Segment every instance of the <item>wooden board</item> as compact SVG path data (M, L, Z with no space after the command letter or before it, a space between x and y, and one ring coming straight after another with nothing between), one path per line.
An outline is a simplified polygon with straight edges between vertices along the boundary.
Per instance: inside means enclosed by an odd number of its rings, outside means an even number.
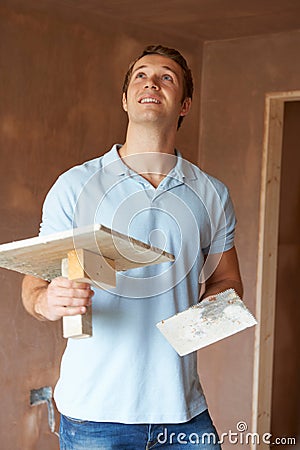
M0 267L35 276L50 281L54 278L61 275L61 261L66 258L69 251L79 249L85 249L111 259L115 261L115 269L118 271L126 270L138 267L166 262L174 261L174 256L157 248L151 246L135 239L112 230L100 224L93 225L74 229L45 236L35 237L0 245Z

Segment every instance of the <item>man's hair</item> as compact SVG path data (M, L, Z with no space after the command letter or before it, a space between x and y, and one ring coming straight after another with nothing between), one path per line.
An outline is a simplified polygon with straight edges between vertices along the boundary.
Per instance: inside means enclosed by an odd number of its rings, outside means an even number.
M140 55L131 63L127 72L124 79L123 87L122 91L127 98L127 92L131 77L134 66L138 60L147 55L155 54L167 57L179 64L182 69L183 73L183 92L182 103L187 97L192 99L193 91L193 82L191 70L188 66L187 62L180 52L175 49L162 46L163 45L151 45L146 47ZM180 115L178 122L177 129L179 129L184 117Z

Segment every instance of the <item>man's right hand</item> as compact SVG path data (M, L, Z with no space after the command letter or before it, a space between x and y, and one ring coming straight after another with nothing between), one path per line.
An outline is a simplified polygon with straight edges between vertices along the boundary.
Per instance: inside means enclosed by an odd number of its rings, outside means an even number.
M91 304L91 300L94 293L88 283L76 282L63 277L58 277L54 279L49 283L45 281L32 276L26 275L24 278L22 288L22 297L25 308L31 315L41 320L48 320L53 321L58 320L64 316L69 316L86 313L87 308Z

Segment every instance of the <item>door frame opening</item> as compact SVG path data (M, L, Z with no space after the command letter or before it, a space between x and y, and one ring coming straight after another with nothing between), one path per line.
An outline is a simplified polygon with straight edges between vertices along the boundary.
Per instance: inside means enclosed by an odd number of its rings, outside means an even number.
M273 363L275 320L277 266L280 196L280 182L284 118L284 103L291 101L300 101L300 90L295 91L266 93L265 100L264 135L262 161L259 230L258 257L256 292L256 316L258 323L255 333L252 414L252 430L262 437L264 433L270 433L271 423L272 389ZM256 450L258 444L252 444L252 450ZM261 444L259 449L269 448Z

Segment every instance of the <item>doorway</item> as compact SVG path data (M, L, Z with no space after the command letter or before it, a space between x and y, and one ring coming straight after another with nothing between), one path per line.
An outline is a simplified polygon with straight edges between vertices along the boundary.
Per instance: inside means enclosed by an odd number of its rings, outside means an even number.
M300 214L300 101L291 101L284 104L283 138L282 147L280 194L279 224L278 237L278 261L276 290L274 352L271 415L271 432L273 436L284 437L297 437L298 445L292 447L300 449L300 391L299 387L300 373L300 257L300 236L299 232ZM281 445L281 448L291 448L291 446Z
M267 94L265 105L265 128L262 169L257 286L257 304L256 315L260 324L256 329L253 386L252 421L252 429L260 435L272 432L274 437L295 436L299 431L299 395L297 391L297 377L299 380L299 359L297 347L299 340L299 297L297 283L297 276L300 282L299 268L299 239L297 235L299 220L299 179L300 115L300 91ZM259 445L259 449L270 449L268 444ZM254 443L252 450L258 447Z

